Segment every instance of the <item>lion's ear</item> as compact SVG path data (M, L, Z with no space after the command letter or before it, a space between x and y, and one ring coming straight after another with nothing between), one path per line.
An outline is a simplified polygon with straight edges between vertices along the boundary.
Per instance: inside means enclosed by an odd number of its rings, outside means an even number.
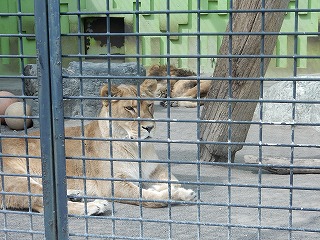
M141 85L141 90L146 93L146 94L150 96L154 96L155 91L157 88L157 80L153 79L146 79Z
M122 96L122 92L121 89L120 89L116 86L111 86L110 96L113 97L120 97ZM108 97L109 95L109 90L108 85L104 85L100 90L100 96L103 97ZM105 100L102 100L103 105L108 106L108 102L110 101L103 99Z

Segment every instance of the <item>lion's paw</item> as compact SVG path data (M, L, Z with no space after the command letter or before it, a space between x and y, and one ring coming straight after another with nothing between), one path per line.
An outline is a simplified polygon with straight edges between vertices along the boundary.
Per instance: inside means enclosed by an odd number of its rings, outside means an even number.
M84 193L82 193L84 192L80 190L68 189L67 191L67 195L69 200L75 202L82 202L83 198L82 197Z
M109 210L110 210L108 201L104 200L95 200L95 201L87 203L87 215L100 215L107 212Z
M165 107L169 106L168 105L168 102L166 101L161 101L160 104L160 106Z
M170 106L173 107L179 107L179 102L177 101L171 101L171 102Z
M195 192L191 189L179 188L177 188L173 190L172 197L174 200L187 201L196 201L197 196Z

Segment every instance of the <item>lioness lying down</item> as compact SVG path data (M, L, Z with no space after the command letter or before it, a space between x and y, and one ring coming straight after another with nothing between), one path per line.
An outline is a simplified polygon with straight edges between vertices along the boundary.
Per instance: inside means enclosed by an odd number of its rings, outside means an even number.
M79 180L74 177L67 180L68 195L83 195L85 186L87 196L112 197L112 191L114 197L120 199L117 201L133 204L141 204L146 207L163 207L167 205L166 200L189 201L194 201L196 197L194 191L181 187L174 176L168 176L167 168L158 163L151 163L147 161L141 162L141 173L139 169L139 163L129 159L136 159L155 160L159 159L152 143L143 141L140 145L141 155L139 151L139 145L134 139L147 139L153 136L155 125L153 118L153 102L141 99L139 108L137 100L117 100L102 100L102 107L99 117L109 119L109 111L111 107L111 118L121 118L110 122L106 120L99 120L93 121L86 125L84 131L84 144L79 140L66 138L65 142L66 156L73 159L67 159L66 166L67 176L80 176ZM16 209L29 209L29 196L21 196L22 193L42 194L42 182L40 177L30 177L30 188L25 174L37 175L41 176L41 159L29 158L29 164L24 157L26 153L25 139L10 138L2 140L2 150L3 154L21 155L21 157L3 157L4 183L0 183L1 190L12 194L6 194L4 198L0 196L1 206ZM109 210L107 201L101 200L96 200L87 203L68 200L68 214L85 214L85 204L87 208L87 215L101 214ZM100 93L102 97L110 95L116 97L137 98L137 87L129 85L112 86L110 91L106 85L101 88ZM140 85L140 97L153 97L156 89L156 80L146 80ZM40 156L40 143L38 139L28 138L28 155L33 156ZM107 161L110 157L110 142L102 139L110 138L110 131L109 124L112 124L112 139L130 139L134 141L112 141L112 157L121 161L114 160L111 173L111 162ZM39 196L31 196L31 206L34 211L43 212L43 199ZM68 127L65 131L66 137L81 137L81 127ZM85 160L85 175L88 179L83 182L83 162L81 158L84 152L86 158L105 159L105 160ZM138 185L138 180L142 181L143 189L141 190ZM110 180L111 177L115 178L112 185ZM174 182L170 184L165 183L169 180ZM17 176L18 173L25 176ZM171 186L170 192L167 186ZM125 117L125 121L120 120ZM150 181L144 183L143 180ZM141 121L137 121L140 117Z
M169 94L167 89L168 83L166 79L160 78L162 79L157 79L156 97L166 98L168 95L172 98L180 99L182 100L172 101L170 102L170 106L175 107L197 107L197 101L189 101L187 100L197 99L199 90L199 97L204 98L206 97L211 85L211 80L202 80L198 81L194 79L170 79L170 90ZM173 66L169 66L170 71L169 75L173 77L193 77L197 74L190 70L179 68ZM154 65L149 68L147 76L157 76L164 77L168 75L167 69L167 65ZM167 101L162 101L159 105L167 106ZM204 104L201 101L200 105Z

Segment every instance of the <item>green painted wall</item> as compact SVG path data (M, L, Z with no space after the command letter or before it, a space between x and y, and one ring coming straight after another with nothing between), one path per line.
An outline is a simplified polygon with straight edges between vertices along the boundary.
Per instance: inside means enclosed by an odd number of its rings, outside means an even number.
M297 31L303 33L316 33L313 35L302 34L297 37L297 56L320 56L320 39L317 33L319 29L320 12L298 12L298 20ZM275 76L275 77L292 75L293 71L294 62L293 58L281 58L284 55L294 56L294 36L279 36L276 48L274 52L280 58L272 60L267 75L270 76ZM320 64L320 60L313 58L298 58L297 62L298 70L298 74L305 74L320 73L319 64ZM291 33L295 32L295 12L291 12L286 15L281 31L282 32L287 32ZM299 9L320 9L320 1L314 0L299 0ZM289 6L290 10L295 8L295 0L291 0Z
M166 14L151 14L147 11L166 10L167 0L140 0L139 8L147 13L140 15L138 27L135 19L135 15L129 12L136 9L136 0L110 0L109 8L112 13L109 17L120 17L124 19L124 27L125 33L139 32L147 35L151 32L153 36L140 36L139 41L140 54L145 56L154 55L163 55L167 54L184 56L197 54L197 36L157 36L156 33L165 33L167 29L167 21ZM224 32L228 21L228 14L222 13L200 13L200 32L207 34L200 36L201 71L209 74L213 72L215 62L204 55L217 54L222 38L209 33ZM298 35L298 55L320 55L320 42L317 34L319 25L320 13L312 12L298 12L298 31L316 33L312 35ZM106 46L94 37L86 40L81 36L80 40L82 45L78 46L78 36L68 37L62 37L63 54L71 54L86 53L91 55L108 53ZM0 55L12 55L21 54L35 56L35 37L22 38L14 37L0 37ZM186 14L170 14L170 33L187 33L196 34L198 30L198 16L195 12ZM106 0L81 0L81 10L86 13L93 12L100 12L100 15L81 14L81 32L87 31L84 26L85 18L105 17ZM267 75L272 76L287 76L293 74L293 59L280 58L272 60ZM280 36L274 53L280 57L284 55L293 55L294 43L294 36ZM18 17L12 16L0 16L0 34L17 34L19 27ZM61 30L63 34L78 33L78 15L61 15ZM136 36L125 36L123 47L112 47L110 52L131 55L137 54ZM20 73L20 60L12 58L0 58L0 74ZM313 73L318 73L319 59L298 59L298 74ZM200 0L202 10L223 10L228 9L227 0ZM180 0L178 1L170 1L170 10L197 10L197 1L189 0ZM181 57L171 59L171 63L181 67L196 69L197 58ZM0 0L0 13L17 13L17 0ZM34 18L30 16L23 16L21 22L22 33L34 34ZM295 13L287 13L281 32L294 32L295 28L294 23ZM76 12L78 8L76 0L60 0L61 12ZM320 0L299 0L299 9L320 9ZM148 57L141 60L145 66L157 63L164 64L168 61L164 58L154 58ZM21 8L23 13L33 13L33 0L23 0ZM71 61L77 58L64 58L64 67ZM24 64L33 63L35 59L25 59ZM290 0L290 8L294 8L296 0ZM135 58L125 58L125 61L135 61ZM23 53L20 49L21 41L23 45Z

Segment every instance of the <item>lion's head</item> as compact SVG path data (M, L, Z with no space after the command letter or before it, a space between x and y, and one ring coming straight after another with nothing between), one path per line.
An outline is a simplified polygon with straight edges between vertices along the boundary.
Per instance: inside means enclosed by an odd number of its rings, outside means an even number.
M174 77L183 77L194 76L197 74L196 73L190 70L181 68L176 68L175 66L171 65L169 67L166 65L161 65L155 64L148 69L148 71L147 75L150 76L160 77L161 78L156 78L157 80L157 88L155 92L155 97L166 98L168 94L167 92L168 84L168 83L167 79L163 78L164 77L169 76L167 75ZM170 79L170 88L172 91L174 84L179 80L177 79Z
M146 99L144 98L153 98L157 85L157 80L146 80L140 85L140 89L138 91L138 86L128 85L111 86L110 92L107 84L101 88L100 93L101 97L112 97L109 99L102 99L102 108L100 117L107 118L111 118L112 126L112 137L136 139L139 138L144 139L152 137L155 129L155 122L153 121L154 105L154 101ZM109 136L109 126L109 122L100 120L100 127L105 136Z

